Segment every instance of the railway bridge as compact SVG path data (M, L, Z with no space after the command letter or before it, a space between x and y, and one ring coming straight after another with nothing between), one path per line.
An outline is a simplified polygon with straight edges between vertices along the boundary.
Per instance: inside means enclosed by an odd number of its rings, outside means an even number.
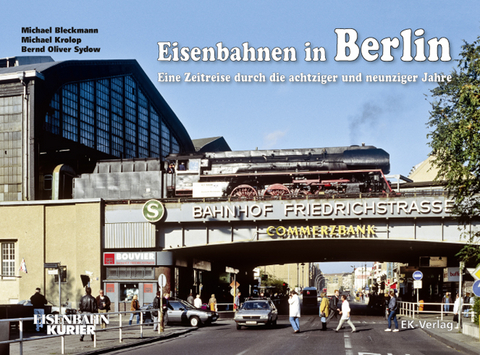
M104 255L132 258L131 248L146 240L157 252L157 264L164 257L177 275L172 276L180 290L199 284L194 279L198 270L216 271L215 279L225 272L226 266L245 271L244 280L249 278L254 267L264 265L310 262L353 261L382 261L403 262L417 267L421 257L438 257L447 258L448 266L459 267L456 255L466 242L461 226L451 213L452 201L441 192L427 191L386 197L321 198L287 199L275 198L251 200L239 199L225 199L155 200L126 203L106 202L105 209ZM467 230L478 230L479 221L472 221Z
M302 199L230 200L213 199L184 202L164 201L164 216L160 221L151 225L155 230L158 246L164 251L171 251L176 258L195 258L225 263L234 266L253 266L293 262L373 260L417 263L420 256L442 256L453 257L465 243L460 226L450 212L452 201L442 194L423 194L417 193L410 196L375 198ZM106 238L114 239L119 226L147 223L143 211L144 203L132 204L107 204L105 212ZM478 228L478 221L473 221L469 228Z

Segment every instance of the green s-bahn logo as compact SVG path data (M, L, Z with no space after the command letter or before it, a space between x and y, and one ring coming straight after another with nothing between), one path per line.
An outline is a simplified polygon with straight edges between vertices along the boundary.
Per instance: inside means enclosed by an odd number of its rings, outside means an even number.
M148 200L144 205L142 209L142 212L144 217L148 222L155 223L161 220L163 217L165 213L165 209L161 202L157 200Z

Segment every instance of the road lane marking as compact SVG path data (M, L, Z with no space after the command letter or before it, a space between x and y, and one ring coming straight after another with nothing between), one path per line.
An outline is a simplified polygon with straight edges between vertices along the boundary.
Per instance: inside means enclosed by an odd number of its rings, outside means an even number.
M344 337L345 351L346 355L353 355L353 352L350 337L347 333L344 333Z

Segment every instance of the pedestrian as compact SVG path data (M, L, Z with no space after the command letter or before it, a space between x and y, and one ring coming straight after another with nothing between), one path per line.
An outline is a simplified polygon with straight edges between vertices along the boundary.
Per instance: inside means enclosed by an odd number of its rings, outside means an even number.
M469 310L470 298L470 294L467 292L463 300L463 305L464 303L465 307L463 307L464 313L464 317L467 318L469 317Z
M240 302L241 293L242 292L238 291L235 297L234 305L234 309L235 311L239 309L240 308L241 300Z
M187 298L187 302L191 304L192 305L194 305L194 298L192 293L191 292Z
M80 299L80 305L79 309L82 314L88 314L97 313L98 307L97 309L97 304L96 300L91 294L91 288L87 286L85 289L86 294ZM85 324L85 319L88 317L82 317L83 319L82 324ZM81 335L80 340L81 341L83 341L84 335ZM91 338L92 342L94 340L94 336L92 333Z
M460 294L456 294L456 299L454 303L453 311L454 315L453 318L453 322L457 322L456 330L457 329L459 328L460 315L462 306L462 300L459 295Z
M111 302L108 296L104 295L104 290L100 289L99 294L96 298L98 313L106 313L110 310ZM104 320L102 319L101 329L105 329L106 328L106 324Z
M170 294L169 293L165 293L163 297L162 303L163 310L162 308L163 316L163 324L165 327L168 323L168 309L172 309L169 303Z
M444 298L443 296L442 302L444 305L444 311L447 312L450 310L450 302L451 304L450 293L448 292L446 292Z
M350 313L351 311L348 300L346 295L342 295L341 297L342 303L341 307L341 311L339 312L342 316L338 325L336 329L335 328L336 333L342 326L345 321L346 321L349 326L351 327L352 331L351 330L352 333L356 332L356 329L350 318Z
M40 317L44 315L44 306L48 303L44 295L41 294L41 289L37 287L36 290L35 294L31 296L30 301L32 303L34 311L34 315L38 315ZM36 324L36 332L39 332L41 327L43 331L43 324L39 319Z
M328 323L333 317L337 318L337 316L340 312L340 307L339 290L335 290L334 292L334 296L330 299L329 303L330 313L326 320Z
M160 291L157 291L156 296L153 301L153 305L154 311L152 311L153 320L154 324L153 327L153 331L155 331L158 329L159 321L159 314L158 310L160 309Z
M212 294L210 299L209 300L208 304L211 311L217 311L217 301L215 297L215 294Z
M319 309L319 314L321 318L322 326L322 331L326 331L327 329L327 318L329 315L329 303L328 296L327 298L325 292L320 293L321 299L321 303Z
M201 294L197 294L195 299L194 301L194 305L195 307L200 309L201 307L202 309L202 301L200 295Z
M136 315L137 319L137 324L141 323L140 322L140 313L134 311L138 311L140 308L140 307L137 295L134 295L132 300L131 302L130 311L132 311L129 321L129 325L132 325L132 321L135 315Z
M394 328L393 332L397 332L399 331L398 327L398 323L396 315L398 309L398 305L396 295L394 291L395 290L390 290L390 299L388 303L388 309L389 313L388 320L388 328L384 330L388 332L392 331L391 326L391 322L393 319L395 326L395 330Z
M288 301L289 305L289 319L292 326L294 330L294 333L300 333L299 318L301 317L300 306L300 301L296 291L291 291L290 294Z

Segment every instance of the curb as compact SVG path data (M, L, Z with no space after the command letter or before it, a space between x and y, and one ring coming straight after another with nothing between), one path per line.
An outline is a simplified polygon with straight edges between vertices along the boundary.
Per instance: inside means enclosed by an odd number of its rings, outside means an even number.
M430 336L443 343L458 351L461 351L467 353L465 354L478 355L480 354L480 350L478 351L474 351L470 348L462 345L458 342L451 340L448 339L428 330L421 328L420 329Z
M159 341L176 337L190 332L199 329L197 328L187 329L181 330L165 335L137 341L131 343L125 344L116 345L111 347L95 350L90 351L77 354L78 355L85 355L102 354L107 353L112 351L121 350L129 348L147 344L152 343Z

